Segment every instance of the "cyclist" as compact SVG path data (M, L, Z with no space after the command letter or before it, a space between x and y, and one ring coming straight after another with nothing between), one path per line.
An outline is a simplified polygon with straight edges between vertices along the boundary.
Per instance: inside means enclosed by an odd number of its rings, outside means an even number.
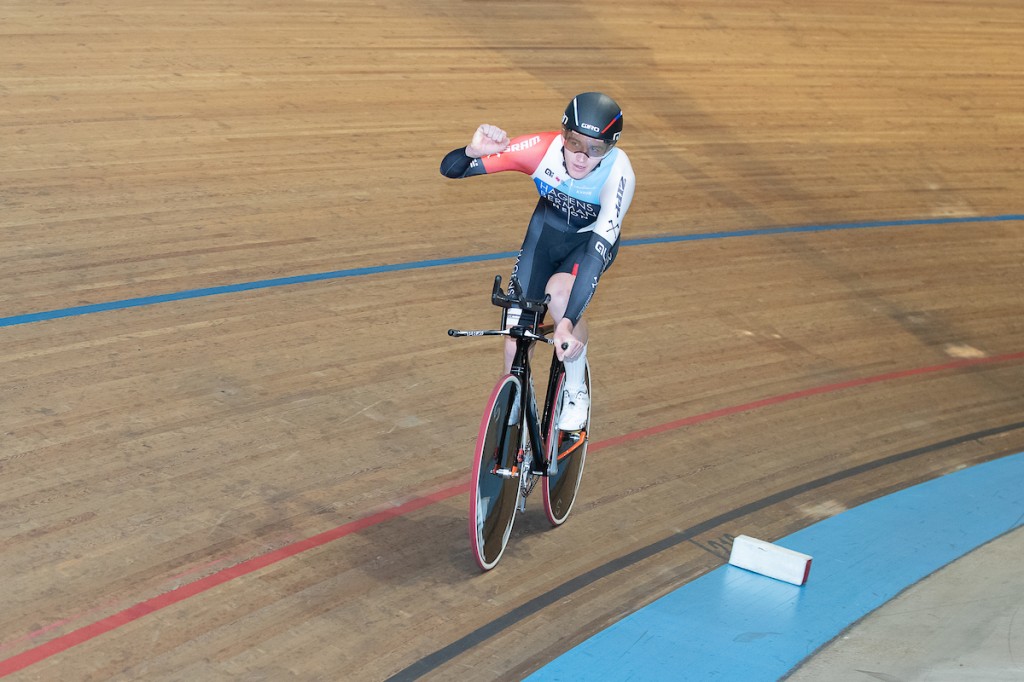
M609 268L617 253L622 220L634 195L635 177L627 155L616 146L623 128L622 110L609 95L589 91L575 96L565 109L561 131L535 133L509 138L504 130L486 123L476 129L468 146L451 151L441 162L441 174L453 179L505 171L517 171L531 176L540 195L513 270L529 299L539 299L550 293L556 354L565 364L567 400L563 405L558 428L568 431L584 428L589 406L585 375L588 330L582 315L592 298L602 273ZM508 324L532 324L535 314L519 310L509 310ZM508 338L505 347L505 370L509 371L515 350L515 341Z

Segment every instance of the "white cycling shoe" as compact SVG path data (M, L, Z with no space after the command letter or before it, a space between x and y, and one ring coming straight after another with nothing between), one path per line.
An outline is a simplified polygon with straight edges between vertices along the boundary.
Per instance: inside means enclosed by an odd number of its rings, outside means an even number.
M557 428L563 431L579 431L586 427L589 415L590 399L587 390L583 389L572 395L564 396L561 412L558 419Z

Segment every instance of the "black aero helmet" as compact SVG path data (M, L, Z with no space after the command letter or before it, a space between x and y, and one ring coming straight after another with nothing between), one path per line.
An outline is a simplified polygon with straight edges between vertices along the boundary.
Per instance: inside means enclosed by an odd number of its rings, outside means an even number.
M563 116L563 126L568 129L576 131L586 136L610 142L617 141L623 127L623 117L621 109L612 98L604 94L596 92L587 92L575 96L567 107Z

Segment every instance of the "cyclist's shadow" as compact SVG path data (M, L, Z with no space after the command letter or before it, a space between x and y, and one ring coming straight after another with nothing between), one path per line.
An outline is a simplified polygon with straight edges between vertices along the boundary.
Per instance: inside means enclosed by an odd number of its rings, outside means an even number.
M395 517L382 524L361 531L357 534L364 541L367 554L363 564L372 578L386 584L408 585L411 581L418 584L457 584L480 573L472 554L467 538L466 511L460 507L444 506L443 511L435 505L433 510Z
M419 518L404 516L396 517L383 524L360 531L357 536L364 541L363 567L374 579L384 584L409 585L411 581L419 585L442 584L458 585L468 579L483 574L473 557L468 538L466 511L460 507L447 506L444 513L430 513ZM519 542L519 551L529 552L529 538L554 530L545 515L538 491L532 510L528 504L526 513L518 514L512 532L512 539ZM508 551L510 558L517 554L516 547L510 547Z

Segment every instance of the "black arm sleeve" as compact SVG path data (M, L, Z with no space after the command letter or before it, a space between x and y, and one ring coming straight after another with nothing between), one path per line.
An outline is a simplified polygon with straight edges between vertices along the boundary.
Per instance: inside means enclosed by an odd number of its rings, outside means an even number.
M612 254L612 245L595 233L591 237L585 253L579 264L575 281L566 306L565 317L571 320L574 326L578 323L594 294L601 275L606 268L606 259L601 254Z
M440 169L441 174L449 178L464 178L474 159L465 154L465 146L454 150L448 153L441 162Z

